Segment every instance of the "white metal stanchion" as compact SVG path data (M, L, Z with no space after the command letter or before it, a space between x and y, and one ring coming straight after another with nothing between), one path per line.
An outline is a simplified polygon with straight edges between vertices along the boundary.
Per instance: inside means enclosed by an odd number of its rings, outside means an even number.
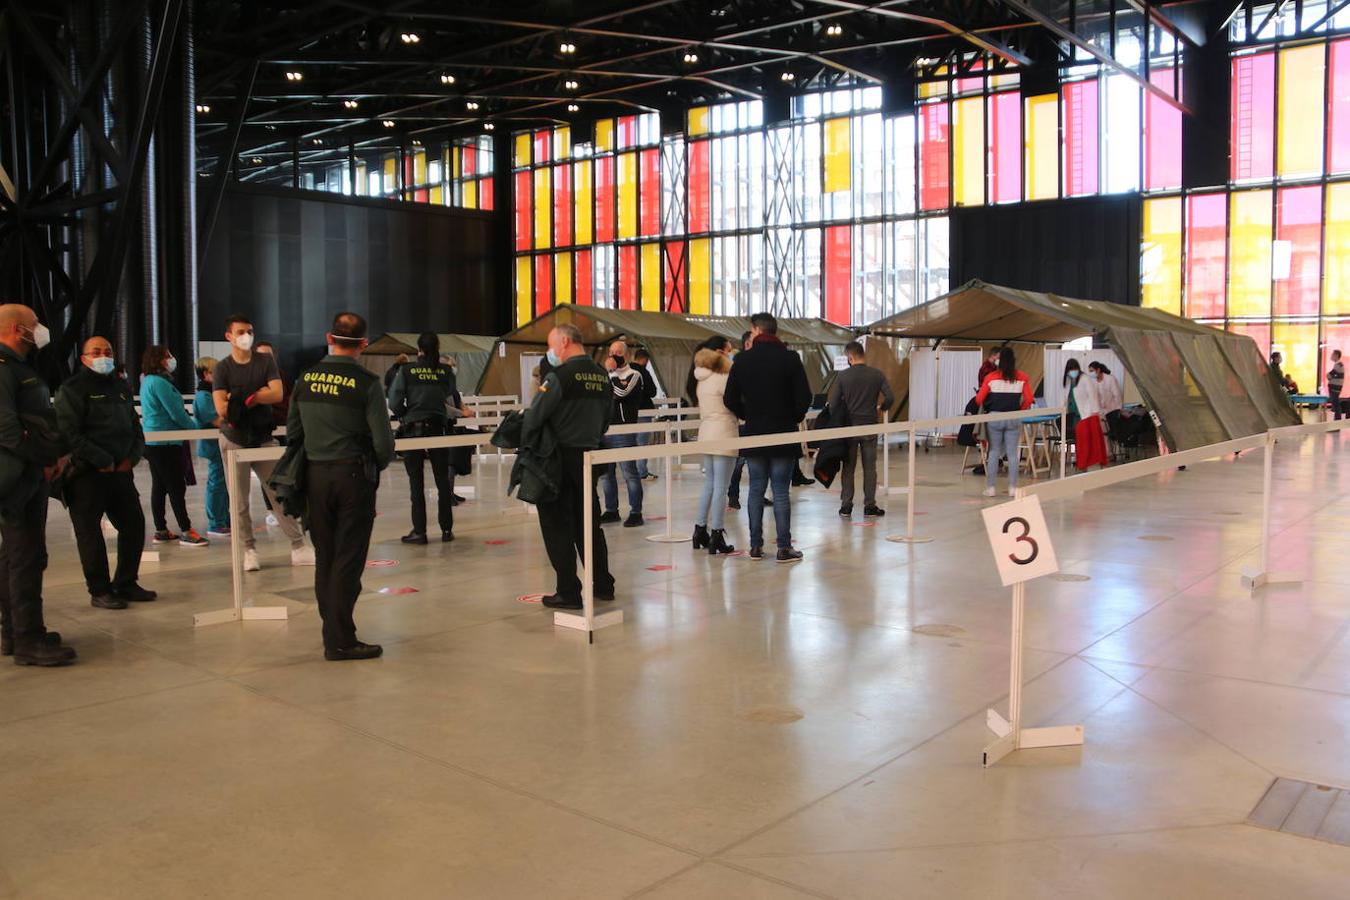
M908 453L906 533L902 535L888 535L886 540L899 543L924 543L931 542L934 538L927 536L917 536L914 532L916 485L916 456L917 430L912 426L907 433Z
M231 608L194 615L194 627L199 627L237 621L262 620L284 620L288 618L287 607L245 607L243 603L243 565L244 547L240 520L236 510L236 498L241 497L247 502L249 484L246 474L244 484L240 483L240 465L248 465L239 461L239 450L226 450L225 458L227 490L231 506L231 542L232 596L233 604Z
M1060 478L1064 479L1066 475L1067 447L1067 400L1066 405L1061 414L1060 442Z
M665 502L665 518L666 526L664 534L646 536L646 541L661 543L680 543L689 541L693 538L677 535L673 531L673 476L674 468L671 464L672 457L664 456ZM669 426L664 431L667 447L671 442L671 430Z
M1022 702L1025 607L1025 581L1012 585L1012 620L1009 715L1006 719L994 709L986 710L986 725L997 737L983 752L983 766L990 767L1015 750L1083 745L1083 725L1058 726L1029 729L1022 729Z
M623 613L621 609L610 610L597 616L594 609L595 602L592 575L594 568L594 532L595 488L591 451L587 451L583 456L583 476L582 483L585 487L586 495L583 500L583 529L584 533L581 577L583 609L581 615L569 611L554 610L554 625L588 632L588 642L593 642L593 634L598 629L623 623Z
M882 444L882 488L879 493L883 496L889 496L892 491L890 481L889 450L890 435L884 432L880 437ZM882 420L883 424L890 424L890 411L884 411Z
M1261 528L1261 554L1258 567L1245 567L1240 576L1240 584L1254 592L1267 584L1281 584L1298 583L1302 580L1293 573L1272 572L1271 568L1270 541L1272 488L1273 484L1273 465L1275 449L1278 442L1274 432L1268 430L1264 447Z

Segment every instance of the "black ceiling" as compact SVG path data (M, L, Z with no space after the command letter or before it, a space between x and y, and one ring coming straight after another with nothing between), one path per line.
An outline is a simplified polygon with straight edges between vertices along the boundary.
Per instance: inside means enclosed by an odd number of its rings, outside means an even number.
M297 138L309 155L333 147L482 131L489 120L503 133L529 125L646 110L677 110L700 103L841 83L880 83L912 71L915 61L977 52L994 65L1026 65L1056 55L1048 20L1076 23L1079 32L1089 17L1144 16L1172 32L1189 8L1214 6L1207 2L1169 3L1167 17L1142 0L648 0L393 0L385 3L333 0L198 0L195 19L198 101L211 109L198 121L202 163L209 166L229 141L232 120L245 109L238 153L246 159L287 154Z

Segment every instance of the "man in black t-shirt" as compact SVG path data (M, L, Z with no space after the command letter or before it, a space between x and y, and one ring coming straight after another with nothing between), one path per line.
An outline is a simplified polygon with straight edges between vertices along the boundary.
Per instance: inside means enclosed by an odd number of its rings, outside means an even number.
M253 352L254 340L253 325L245 316L235 315L226 320L226 338L232 345L231 354L219 361L213 374L213 398L217 413L222 418L220 444L222 458L228 463L228 450L277 446L272 436L273 420L271 405L283 401L284 391L275 356ZM296 566L314 566L314 551L305 544L299 523L284 514L267 484L276 462L262 461L249 464L271 500L279 526L291 543L291 565ZM260 569L249 505L249 489L246 481L231 496L233 516L232 526L245 542L244 570L249 572Z

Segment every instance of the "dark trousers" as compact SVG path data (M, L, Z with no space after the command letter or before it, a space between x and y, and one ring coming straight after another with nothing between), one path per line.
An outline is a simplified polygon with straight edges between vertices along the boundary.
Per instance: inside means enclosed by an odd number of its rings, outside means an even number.
M424 461L429 458L437 491L437 508L440 530L445 533L453 532L453 476L450 464L450 451L448 447L428 450L405 450L402 455L410 486L411 512L413 531L424 535L427 529L426 501L424 471Z
M1338 387L1334 388L1328 384L1329 404L1333 412L1334 419L1338 420L1343 417L1344 411L1341 400L1343 387Z
M728 500L731 501L739 502L741 478L745 465L746 458L738 456L730 479L728 490Z
M106 473L94 471L82 474L67 485L65 495L75 532L79 554L87 587L92 596L128 589L136 583L142 553L145 543L145 520L131 471ZM110 581L107 551L101 527L101 519L105 514L118 533L116 570Z
M0 525L0 633L8 643L11 639L21 648L40 640L45 631L41 596L43 575L47 562L45 535L48 505L48 491L45 482L18 513L8 516L12 521Z
M149 465L152 478L151 510L155 531L168 531L166 515L166 498L171 503L179 529L184 532L191 530L191 524L185 501L186 478L182 445L176 444L163 445L146 445L144 455Z
M841 477L841 506L851 506L855 495L855 473L858 459L861 455L863 473L864 501L866 507L876 507L877 477L877 445L875 437L848 440L846 457L843 463Z
M341 463L310 462L308 468L309 528L316 556L315 594L323 625L323 641L326 650L347 649L357 642L353 613L359 594L375 517L376 485L366 477L362 461Z
M592 507L593 562L592 586L597 595L613 594L614 580L608 568L607 545L599 521L601 512L596 490L597 468L593 468L591 484L583 484L583 450L578 448L561 448L562 467L559 497L555 502L537 504L538 517L547 554L557 577L556 592L559 597L571 600L580 600L582 586L576 572L577 559L584 554L584 503L589 502Z

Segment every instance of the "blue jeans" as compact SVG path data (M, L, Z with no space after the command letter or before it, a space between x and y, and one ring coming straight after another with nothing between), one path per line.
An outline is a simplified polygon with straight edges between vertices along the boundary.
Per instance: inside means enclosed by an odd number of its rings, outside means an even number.
M204 495L208 531L217 531L230 525L230 516L229 501L222 459L207 457L208 472Z
M707 455L705 459L705 480L695 518L695 525L710 527L714 530L724 529L726 505L723 499L738 457Z
M790 521L791 517L789 489L792 473L797 468L797 460L793 457L777 457L754 456L747 457L746 465L749 475L748 515L751 547L763 547L763 518L766 484L771 487L778 549L787 549L791 547Z
M1018 451L1021 421L986 422L988 442L988 458L985 465L987 485L990 489L995 486L1000 458L1006 455L1008 462L1008 481L1010 489L1016 486L1019 466Z
M626 484L630 514L638 514L642 513L643 489L636 461L627 461L616 464L608 464L602 467L600 477L604 498L604 507L606 512L618 512L618 493L615 469L617 465L622 472ZM602 448L607 449L638 447L637 434L622 434L602 437Z
M650 475L649 462L646 458L636 461L639 477L645 479ZM637 446L647 446L651 443L652 433L642 433L637 436Z

